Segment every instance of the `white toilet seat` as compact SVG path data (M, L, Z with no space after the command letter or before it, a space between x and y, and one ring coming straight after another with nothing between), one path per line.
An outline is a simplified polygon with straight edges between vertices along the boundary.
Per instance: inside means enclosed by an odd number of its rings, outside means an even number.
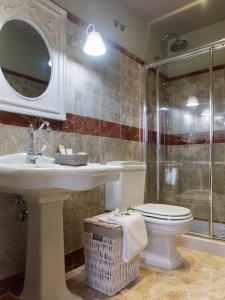
M177 219L170 220L172 219L163 219L147 216L146 217L143 213L142 216L144 217L145 221L145 222L164 225L172 225L174 226L182 224L193 221L193 217L191 216L188 218L180 220L181 219L175 220Z
M174 221L178 221L191 220L192 218L192 214L190 210L186 208L182 207L163 204L148 203L134 208L137 211L141 212L142 214L146 219L147 220L148 218L153 219L152 221L156 220L163 221L169 221L173 222Z

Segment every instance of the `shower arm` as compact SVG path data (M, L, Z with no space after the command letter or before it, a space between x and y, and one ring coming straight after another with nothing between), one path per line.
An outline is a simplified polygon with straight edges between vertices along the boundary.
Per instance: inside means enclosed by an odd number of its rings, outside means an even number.
M171 37L173 37L177 39L175 40L179 40L179 38L177 34L173 33L168 33L167 35L166 33L162 39L162 44L161 51L160 55L155 57L156 60L158 60L162 58L165 50L165 42Z

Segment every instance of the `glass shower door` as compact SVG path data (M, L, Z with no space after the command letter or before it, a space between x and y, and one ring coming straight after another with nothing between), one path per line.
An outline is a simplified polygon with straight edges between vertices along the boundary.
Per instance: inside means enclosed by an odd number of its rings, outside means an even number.
M213 205L212 210L213 232L213 236L220 239L225 239L225 49L217 48L219 49L214 49L213 56L213 91L214 113L213 124L214 129L213 154L212 175L212 185Z
M157 144L157 170L156 174L157 180L156 187L157 201L160 203L188 207L192 212L194 219L192 232L208 235L210 230L211 201L211 188L210 177L211 163L210 134L210 74L209 70L210 60L210 53L207 53L181 61L170 63L156 68L156 84L157 116L156 120Z

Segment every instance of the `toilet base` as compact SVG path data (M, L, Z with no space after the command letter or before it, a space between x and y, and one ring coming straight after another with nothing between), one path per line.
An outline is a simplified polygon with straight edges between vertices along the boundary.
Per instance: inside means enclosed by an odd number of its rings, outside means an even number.
M179 252L176 252L176 254L171 256L166 256L157 254L147 250L144 250L141 256L141 261L145 264L169 270L174 269L178 267L183 264L183 259Z
M143 263L157 267L168 269L174 269L178 267L183 264L183 258L177 250L177 240L176 236L181 234L181 232L176 231L174 225L172 228L169 226L164 226L157 224L153 224L146 221L146 226L148 237L149 243L146 249L143 251L141 256ZM173 230L167 230L171 228ZM181 230L185 232L187 230Z

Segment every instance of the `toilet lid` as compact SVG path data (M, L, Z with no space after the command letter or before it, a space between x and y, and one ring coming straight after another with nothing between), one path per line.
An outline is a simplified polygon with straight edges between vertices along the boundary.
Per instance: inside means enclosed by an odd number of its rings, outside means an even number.
M187 208L163 204L148 203L134 208L136 209L134 210L140 211L144 216L148 217L159 218L157 219L182 220L187 219L192 217L191 211Z

